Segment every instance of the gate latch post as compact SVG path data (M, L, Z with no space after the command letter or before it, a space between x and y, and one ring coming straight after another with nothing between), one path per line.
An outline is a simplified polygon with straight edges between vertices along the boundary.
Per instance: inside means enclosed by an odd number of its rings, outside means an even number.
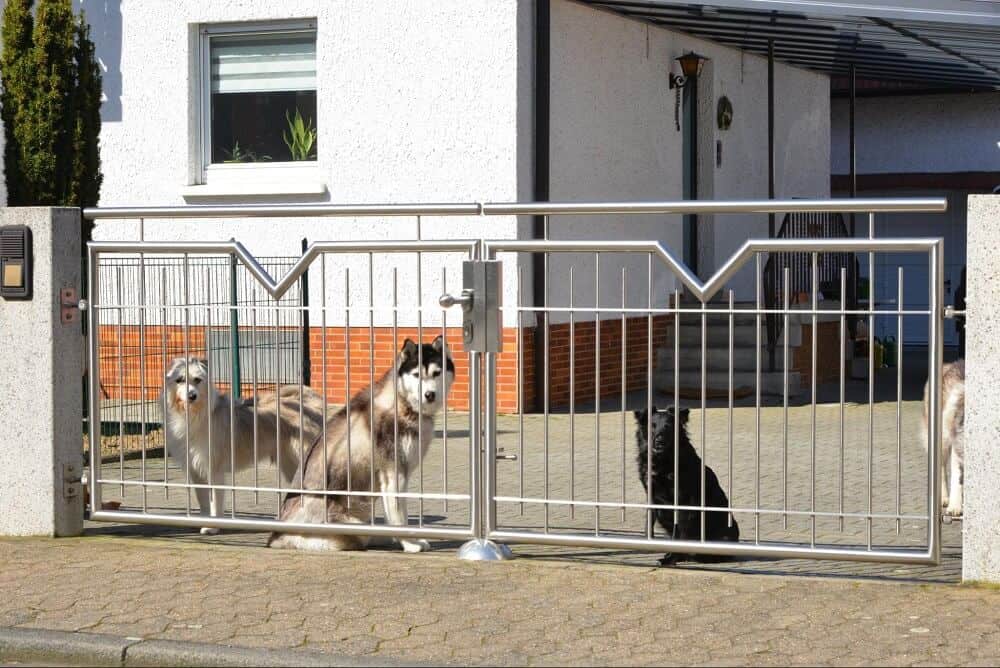
M442 295L438 302L444 308L460 305L463 311L463 347L467 352L496 353L502 352L502 322L500 311L502 300L502 265L500 261L471 260L463 262L463 291L459 297L448 294Z

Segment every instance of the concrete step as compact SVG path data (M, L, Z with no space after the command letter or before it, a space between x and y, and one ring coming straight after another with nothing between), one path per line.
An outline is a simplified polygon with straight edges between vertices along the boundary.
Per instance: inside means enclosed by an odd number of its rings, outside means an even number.
M709 346L706 350L706 368L710 371L727 372L729 367L729 351L727 346ZM756 357L754 345L748 346L734 346L733 355L733 367L735 371L748 371L752 372L756 370ZM701 352L700 344L696 346L682 346L680 353L680 367L682 371L692 371L701 372ZM675 367L673 348L662 348L656 351L656 371L672 372ZM766 346L762 345L761 352L761 370L766 371L769 367L769 358ZM776 353L777 368L781 370L783 359L782 350L780 345Z
M727 372L710 371L706 375L706 392L715 397L723 396L728 393L729 379ZM784 375L780 370L775 372L761 372L761 393L768 395L783 395ZM682 371L680 377L680 386L682 395L697 396L701 390L701 371ZM754 391L756 384L755 373L743 371L734 372L733 382L734 394L745 395ZM674 388L674 374L672 370L654 372L654 386L660 392L671 394ZM801 376L799 372L789 372L789 396L797 396L804 391L801 387Z
M708 347L727 347L729 339L729 329L727 320L713 324L713 319L709 318L705 329ZM702 333L702 327L700 321L687 322L682 320L680 328L680 342L682 347L696 347L700 349ZM748 346L752 348L756 345L756 328L753 322L744 324L734 324L733 331L734 347L744 347ZM793 347L801 344L801 325L790 322L788 330L789 345ZM761 342L762 346L766 345L767 337L766 325L762 321L761 330ZM671 322L668 333L668 341L672 342L674 334ZM779 343L784 343L783 333L779 339Z

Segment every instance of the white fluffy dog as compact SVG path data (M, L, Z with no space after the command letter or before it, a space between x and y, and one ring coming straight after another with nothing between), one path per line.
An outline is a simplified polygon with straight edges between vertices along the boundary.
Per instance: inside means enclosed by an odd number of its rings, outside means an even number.
M941 412L942 430L940 463L942 504L947 514L954 517L961 516L963 511L965 373L963 359L956 362L944 365L941 382ZM927 450L928 416L929 409L928 394L928 385L925 383L923 403L923 427L920 435L923 446Z
M224 490L209 486L226 484L226 472L247 470L257 462L279 462L282 480L288 483L298 470L301 450L308 448L322 434L324 400L309 388L296 385L283 386L277 396L273 391L246 400L232 399L208 382L207 360L176 358L166 374L162 403L165 413L166 452L178 463L194 485L201 515L221 516L225 505ZM202 528L202 534L217 533L218 529Z

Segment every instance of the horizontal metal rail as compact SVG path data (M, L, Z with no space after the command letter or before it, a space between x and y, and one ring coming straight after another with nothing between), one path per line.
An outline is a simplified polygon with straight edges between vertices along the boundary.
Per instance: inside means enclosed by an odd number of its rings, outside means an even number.
M469 537L469 529L446 529L404 525L334 523L320 524L267 520L261 518L215 517L204 515L181 515L102 510L90 513L89 519L95 521L158 525L191 528L209 527L214 528L260 532L265 531L322 535L366 535L405 538L429 538L445 540L463 540Z
M741 557L761 557L781 559L823 559L851 561L898 563L918 565L934 565L938 563L933 550L919 551L910 549L888 550L874 550L797 545L736 542L712 542L665 540L579 533L565 534L541 533L504 530L490 532L487 537L492 540L505 543L539 544L578 547L608 548L643 551L683 553Z
M425 203L367 205L351 204L252 205L215 205L136 207L91 207L83 210L83 217L89 220L114 219L307 217L426 216L593 215L622 214L720 214L818 212L851 213L906 212L947 212L947 200L943 198L868 198L864 199L824 199L701 201L546 202L449 203L443 204Z
M491 240L482 242L483 258L492 258L499 252L590 253L648 253L660 259L698 300L707 302L757 254L767 252L927 252L941 244L940 238L897 238L893 239L776 239L748 240L706 281L702 282L672 250L658 241L529 240Z

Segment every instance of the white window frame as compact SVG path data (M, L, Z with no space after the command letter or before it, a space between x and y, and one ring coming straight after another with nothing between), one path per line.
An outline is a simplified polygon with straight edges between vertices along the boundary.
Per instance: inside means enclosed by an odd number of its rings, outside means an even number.
M216 37L251 34L255 35L307 33L317 34L317 21L313 19L299 20L213 24L204 24L199 27L199 88L198 113L200 118L198 155L200 160L201 186L194 188L189 194L196 195L207 186L231 184L234 188L232 194L251 194L257 191L255 184L264 182L298 184L288 190L277 189L288 194L307 194L325 192L325 185L319 183L318 160L235 164L212 163L211 122L211 38ZM224 189L218 194L225 194L229 192Z

